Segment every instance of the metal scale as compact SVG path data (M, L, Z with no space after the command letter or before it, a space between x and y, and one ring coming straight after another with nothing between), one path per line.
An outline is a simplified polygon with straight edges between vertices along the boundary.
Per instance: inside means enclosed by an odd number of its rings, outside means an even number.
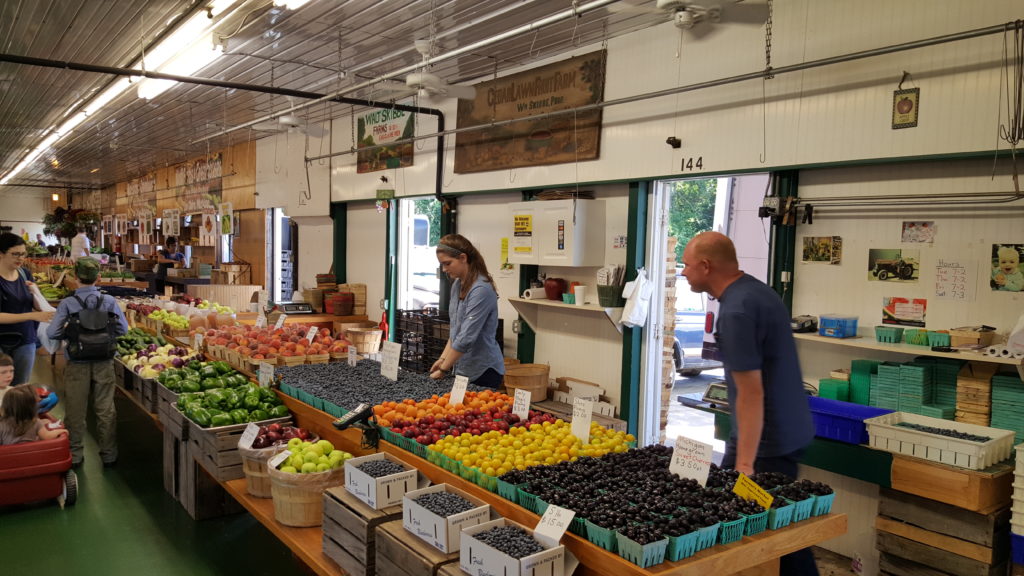
M284 313L289 315L296 314L313 314L314 311L310 303L304 302L278 302L276 305L279 310Z

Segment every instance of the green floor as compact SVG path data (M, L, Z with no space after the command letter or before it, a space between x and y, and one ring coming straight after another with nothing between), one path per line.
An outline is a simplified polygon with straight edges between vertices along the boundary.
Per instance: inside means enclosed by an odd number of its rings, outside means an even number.
M117 467L103 469L92 434L87 438L85 465L78 469L79 495L77 503L62 510L55 501L0 509L0 574L44 576L125 575L140 576L297 574L307 570L268 530L246 513L198 522L192 520L181 505L164 491L162 481L162 437L153 420L128 399L117 394L119 460ZM48 384L53 380L47 359L39 357L33 383Z

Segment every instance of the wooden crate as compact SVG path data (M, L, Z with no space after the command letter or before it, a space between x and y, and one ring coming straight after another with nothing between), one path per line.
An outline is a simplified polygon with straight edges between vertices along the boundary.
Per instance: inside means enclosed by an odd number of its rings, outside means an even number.
M458 562L452 564L446 564L440 567L437 573L438 576L465 576L466 573L462 571L460 567Z
M985 470L976 471L900 455L893 455L891 471L891 488L897 490L973 511L987 513L1010 505L1014 472L1012 464L1003 463L997 464Z
M402 521L398 520L379 525L376 530L376 575L381 576L436 576L442 567L454 563L458 568L459 551L443 554L420 538L416 537L404 529Z
M376 574L376 528L383 523L397 520L400 527L402 514L402 506L395 506L376 511L349 493L343 485L326 489L324 493L323 544L325 554L339 564L345 572L354 576L371 576Z
M191 442L183 442L185 449L180 451L181 457L181 486L178 499L189 515L195 520L203 520L243 512L245 509L223 487L220 482L213 478L197 461Z
M188 439L195 458L216 480L223 482L245 477L241 457L237 448L238 442L248 423L212 428L204 428L189 419L188 424L189 428ZM283 424L291 424L291 417L284 417L262 421L256 424L264 425L276 422Z
M169 428L174 435L186 441L189 437L190 426L189 421L177 407L176 401L173 403L161 401L158 411L158 416L165 429Z
M158 411L157 381L154 379L144 378L140 379L142 384L141 389L141 401L143 408L152 414L156 414Z
M351 292L354 296L354 302L352 315L366 315L367 285L362 283L349 283L347 284L338 284L336 289L340 292Z
M184 460L187 456L188 443L180 435L176 435L171 427L165 426L163 432L163 484L166 492L178 501L183 494L184 475L183 470L185 469Z

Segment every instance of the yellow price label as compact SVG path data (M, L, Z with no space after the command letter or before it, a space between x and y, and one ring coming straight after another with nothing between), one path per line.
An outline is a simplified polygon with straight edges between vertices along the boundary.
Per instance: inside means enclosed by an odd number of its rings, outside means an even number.
M755 502L767 510L769 509L773 501L773 496L766 491L744 474L740 473L734 485L733 492L742 499Z

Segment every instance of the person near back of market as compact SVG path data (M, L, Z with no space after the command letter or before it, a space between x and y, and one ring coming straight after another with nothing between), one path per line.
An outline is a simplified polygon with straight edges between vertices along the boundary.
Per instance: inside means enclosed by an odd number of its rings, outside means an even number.
M749 475L764 472L777 472L796 479L800 459L815 435L790 322L791 314L777 293L771 287L740 270L733 241L722 233L708 231L698 234L686 245L683 254L683 272L693 292L706 292L720 302L715 337L724 363L731 418L731 431L721 466ZM781 557L779 573L789 576L818 575L811 549L804 549Z
M74 342L69 341L65 353L68 363L64 373L65 399L65 423L69 431L73 466L80 466L84 459L84 441L88 402L91 395L97 421L99 453L104 466L111 466L116 463L118 456L116 433L116 410L114 405L115 381L113 359L114 347L96 359L76 358L72 350L77 349ZM53 340L68 340L69 324L76 321L85 308L98 309L108 314L112 323L111 337L122 335L128 331L128 325L124 315L114 298L102 294L94 285L99 276L100 266L98 261L90 257L76 259L74 271L80 285L73 295L61 301L54 318L47 330L48 337Z
M168 269L174 267L179 263L183 263L185 258L183 253L177 251L177 239L173 236L167 236L164 247L157 251L155 259L156 261L156 268L150 290L158 295L163 293Z
M86 227L82 226L78 226L76 236L72 238L70 245L70 258L75 259L82 257L89 257L91 250L91 242L86 233Z

